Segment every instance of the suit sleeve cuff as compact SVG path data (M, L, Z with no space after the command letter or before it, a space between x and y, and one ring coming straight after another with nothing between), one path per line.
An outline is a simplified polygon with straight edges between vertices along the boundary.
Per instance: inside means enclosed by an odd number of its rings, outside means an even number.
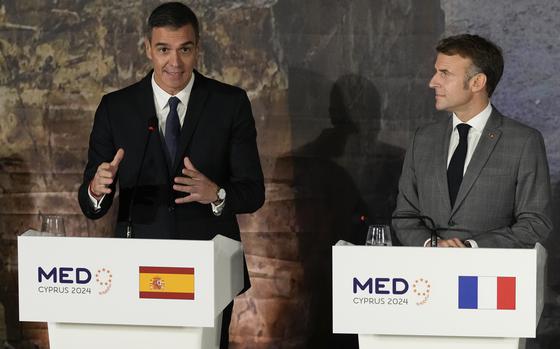
M94 196L93 196L89 187L88 185L88 190L87 190L90 201L93 207L94 211L99 211L101 208L101 204L105 196L104 194L98 201Z

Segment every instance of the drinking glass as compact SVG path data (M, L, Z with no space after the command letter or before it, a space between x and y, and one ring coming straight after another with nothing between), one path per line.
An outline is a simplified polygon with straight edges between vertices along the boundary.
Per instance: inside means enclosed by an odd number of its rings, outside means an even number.
M389 225L369 225L366 240L366 245L371 246L390 246L392 245L390 229Z
M41 232L45 233L52 236L65 236L65 230L63 217L56 215L42 215L42 221Z

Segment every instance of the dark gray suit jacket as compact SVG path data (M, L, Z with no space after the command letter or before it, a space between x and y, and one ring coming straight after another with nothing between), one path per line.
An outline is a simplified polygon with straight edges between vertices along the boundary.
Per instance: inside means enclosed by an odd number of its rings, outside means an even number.
M550 215L550 183L547 159L542 135L536 130L504 116L494 108L465 173L454 207L450 204L446 174L449 143L452 130L452 117L418 129L407 152L399 185L399 192L394 216L419 215L428 216L434 220L439 235L443 238L458 237L463 240L474 239L480 247L533 247L536 242L542 242L552 230ZM421 246L431 237L425 223L417 219L392 220L397 236L404 245Z

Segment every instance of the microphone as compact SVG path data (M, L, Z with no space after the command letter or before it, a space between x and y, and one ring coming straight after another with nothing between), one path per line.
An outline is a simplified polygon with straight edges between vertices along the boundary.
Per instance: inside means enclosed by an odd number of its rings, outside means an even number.
M426 227L430 232L430 247L437 247L437 243L438 237L437 231L441 229L436 227L435 223L431 217L423 215L398 215L396 216L392 216L391 218L392 220L411 219L418 219L422 221ZM426 221L430 223L429 227L427 223L426 225Z
M157 129L158 121L157 117L154 116L148 120L148 127L147 125L148 136L144 146L140 166L138 172L132 191L128 209L128 217L126 231L126 238L133 238L132 217L132 209L134 202L141 172L144 163L147 150L150 139L151 134Z

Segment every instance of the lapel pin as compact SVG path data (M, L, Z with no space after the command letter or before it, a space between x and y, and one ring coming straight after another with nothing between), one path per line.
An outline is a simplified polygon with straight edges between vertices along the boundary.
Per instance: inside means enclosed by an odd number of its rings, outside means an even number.
M491 132L487 135L491 138L489 139L494 139L495 137L495 133Z

